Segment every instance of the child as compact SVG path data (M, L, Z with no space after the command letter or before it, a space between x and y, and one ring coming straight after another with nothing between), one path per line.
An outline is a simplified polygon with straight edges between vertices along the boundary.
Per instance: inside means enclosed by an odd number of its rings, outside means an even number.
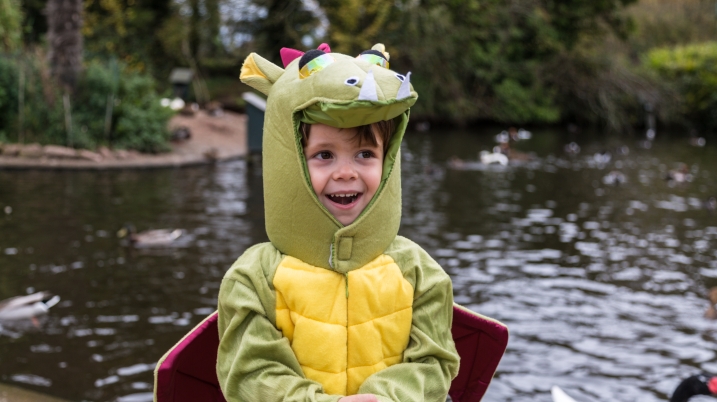
M325 45L305 53L282 48L283 69L252 53L242 67L241 80L268 95L264 130L263 169L267 235L271 242L250 247L226 273L219 294L219 344L217 374L227 401L443 401L458 370L458 357L451 335L453 298L450 278L422 248L397 234L400 221L400 145L408 120L408 109L418 97L410 88L410 74L404 76L388 70L388 55L381 44L355 58L334 53Z

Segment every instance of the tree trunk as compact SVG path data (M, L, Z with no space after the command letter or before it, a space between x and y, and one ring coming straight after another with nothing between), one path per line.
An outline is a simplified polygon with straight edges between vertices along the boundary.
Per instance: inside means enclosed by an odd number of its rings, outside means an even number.
M52 74L66 90L73 92L82 67L83 40L81 35L82 19L82 0L49 0L47 4L48 35L49 53L49 61Z

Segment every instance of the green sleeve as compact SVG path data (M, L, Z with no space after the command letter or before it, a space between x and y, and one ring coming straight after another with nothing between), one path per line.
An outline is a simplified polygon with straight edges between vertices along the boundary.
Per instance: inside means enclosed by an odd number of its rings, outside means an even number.
M220 341L217 360L217 373L223 394L229 402L241 401L336 402L341 396L324 394L321 384L305 378L288 340L272 323L275 319L275 296L267 274L277 266L281 256L273 247L263 245L251 248L235 263L225 276L220 287L218 306L218 320Z
M376 395L381 402L396 401L445 401L451 382L458 372L459 358L451 333L453 300L452 286L450 278L445 272L427 253L414 243L402 237L398 237L385 253L392 256L404 273L404 277L414 285L414 294L412 326L408 346L404 352L402 363L396 364L378 372L368 378L359 389L359 393L370 393Z

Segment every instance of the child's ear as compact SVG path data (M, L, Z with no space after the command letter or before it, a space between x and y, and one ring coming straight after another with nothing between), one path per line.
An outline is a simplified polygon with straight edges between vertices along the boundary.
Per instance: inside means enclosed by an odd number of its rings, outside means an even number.
M240 72L240 80L244 83L261 92L267 96L275 81L284 73L284 69L267 60L255 53L251 53L245 60Z

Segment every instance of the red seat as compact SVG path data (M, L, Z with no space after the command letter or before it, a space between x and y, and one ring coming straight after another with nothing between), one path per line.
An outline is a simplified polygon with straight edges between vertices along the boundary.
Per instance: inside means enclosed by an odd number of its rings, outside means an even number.
M155 388L156 402L225 402L216 374L216 357L219 341L217 325L217 312L206 318L186 335L161 358L155 370ZM469 402L480 401L485 393L506 348L508 339L508 330L504 324L473 312L459 305L454 305L454 313L452 333L461 361L458 375L452 383L449 393L454 402Z

